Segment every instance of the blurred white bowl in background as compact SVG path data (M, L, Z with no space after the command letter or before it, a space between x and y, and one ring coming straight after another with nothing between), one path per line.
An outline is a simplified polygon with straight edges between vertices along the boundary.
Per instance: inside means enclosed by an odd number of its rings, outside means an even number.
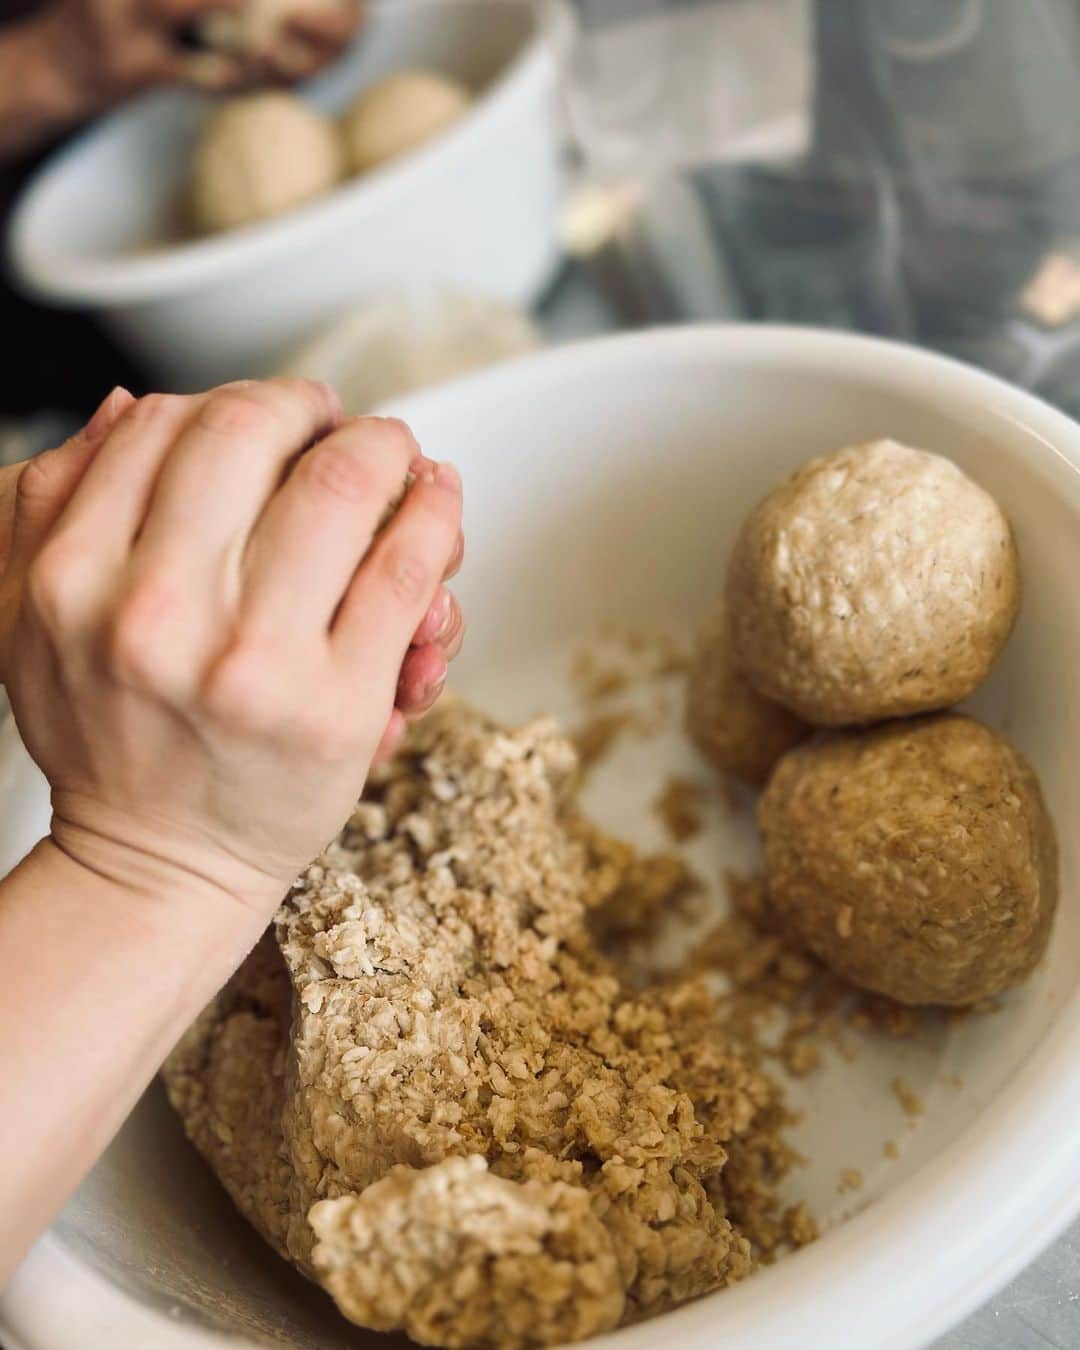
M557 109L557 64L546 26L558 16L557 0L536 7L524 0L384 0L372 4L356 44L331 70L302 88L303 96L323 112L339 113L363 85L393 70L418 67L439 70L461 80L478 94L474 105L459 122L423 146L284 216L225 234L199 239L180 239L178 227L194 137L213 100L196 94L171 92L150 95L86 132L48 162L29 185L9 224L8 248L15 275L26 288L51 304L91 310L168 388L183 390L273 370L290 351L364 296L403 283L428 282L519 303L534 299L553 273L558 255L556 220L561 190L561 153Z
M349 416L367 413L378 404L536 349L540 344L540 334L525 310L508 302L428 287L408 287L377 296L348 312L284 362L278 373L322 380L335 387Z

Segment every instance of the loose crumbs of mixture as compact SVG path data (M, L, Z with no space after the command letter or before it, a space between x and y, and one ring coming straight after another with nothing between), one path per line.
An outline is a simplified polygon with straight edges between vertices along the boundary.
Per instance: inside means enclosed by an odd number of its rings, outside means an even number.
M890 1088L905 1114L913 1118L921 1116L924 1111L924 1105L922 1100L911 1088L904 1079L898 1077L893 1079L890 1084Z
M700 781L685 776L673 775L667 779L662 790L653 803L653 808L674 841L683 842L698 835L703 827L702 807L710 794Z

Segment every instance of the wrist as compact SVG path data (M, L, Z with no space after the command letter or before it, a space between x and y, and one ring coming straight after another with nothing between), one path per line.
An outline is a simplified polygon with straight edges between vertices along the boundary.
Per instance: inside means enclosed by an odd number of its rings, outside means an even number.
M163 915L179 909L186 917L203 916L220 928L260 933L283 898L290 881L264 873L208 844L198 832L156 826L94 801L89 802L68 793L54 793L50 845L75 865L124 897L126 902Z

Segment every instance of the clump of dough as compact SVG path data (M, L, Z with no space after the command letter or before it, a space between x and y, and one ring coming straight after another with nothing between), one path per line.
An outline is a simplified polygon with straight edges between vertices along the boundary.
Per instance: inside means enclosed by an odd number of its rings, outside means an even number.
M400 1328L420 1343L459 1347L558 1344L583 1338L597 1328L616 1325L625 1302L613 1243L582 1188L561 1183L515 1182L490 1174L482 1156L452 1157L424 1169L398 1166L361 1194L316 1203L308 1217L317 1239L313 1252L314 1268L344 1313L357 1324L388 1332Z
M778 765L759 805L769 894L779 916L827 965L853 983L906 1004L970 1005L994 995L1027 976L1044 952L1057 900L1057 851L1054 831L1033 769L1002 736L968 717L938 715L842 735L791 751Z
M464 113L470 103L470 93L460 83L434 72L411 71L390 76L370 86L360 94L342 118L341 132L350 169L355 173L367 171L419 145L449 125Z
M590 917L631 908L645 872L654 871L651 894L685 884L685 869L656 867L587 824L576 807L577 761L570 745L546 719L509 733L453 702L412 730L402 755L376 772L348 827L295 885L265 938L176 1048L163 1069L169 1094L191 1136L241 1209L278 1251L328 1288L347 1317L445 1345L530 1347L594 1333L657 1313L742 1278L781 1240L806 1240L805 1227L778 1218L773 1183L786 1164L782 1109L772 1084L731 1045L718 1004L700 980L679 981L634 993L591 933Z
M760 693L781 703L809 722L824 725L857 724L944 708L966 697L982 682L1011 632L1020 599L1018 560L1010 526L994 499L947 459L883 439L815 459L776 488L750 515L738 537L729 567L727 595L735 660Z
M721 608L710 617L698 635L689 671L685 719L687 733L704 755L719 769L733 774L756 786L765 782L780 756L811 734L808 725L780 705L761 696L738 671L733 662L726 614Z
M256 53L281 38L291 18L298 15L324 13L337 7L343 8L339 0L247 0L237 10L218 10L205 14L198 24L198 36L205 45L226 53Z
M191 187L191 209L194 226L203 233L235 229L287 211L331 189L340 180L342 167L340 144L334 126L291 93L274 91L226 101L206 122L195 151Z

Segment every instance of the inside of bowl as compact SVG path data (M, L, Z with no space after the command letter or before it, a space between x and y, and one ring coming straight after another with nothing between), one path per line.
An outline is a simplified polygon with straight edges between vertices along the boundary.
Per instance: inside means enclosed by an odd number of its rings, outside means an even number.
M792 1099L806 1114L793 1139L809 1161L788 1183L827 1226L903 1184L926 1160L973 1129L1058 1018L1079 983L1074 953L1080 941L1077 844L1064 826L1080 813L1080 779L1073 768L1080 736L1074 672L1080 667L1080 621L1075 576L1080 477L1038 434L980 392L944 391L923 378L885 379L879 371L799 360L764 361L673 339L641 361L592 351L505 368L402 405L428 454L457 461L467 482L469 558L459 589L471 626L457 687L497 715L512 720L552 710L574 719L580 711L566 673L574 653L604 627L680 633L691 627L716 595L732 535L748 508L784 474L815 453L886 434L949 455L998 496L1014 522L1023 561L1025 598L1022 617L1004 658L974 703L980 714L1008 732L1036 766L1061 832L1063 895L1049 956L1034 977L991 1014L937 1023L921 1043L896 1043L872 1033L854 1037L852 1057L829 1052L820 1072L791 1087ZM194 1324L217 1326L262 1342L325 1350L369 1341L342 1323L329 1303L253 1237L188 1146L155 1085L57 1225L64 1243L141 1299ZM648 847L663 841L648 806L667 773L703 771L674 725L649 740L626 739L592 780L586 802L596 818ZM718 892L722 867L753 868L758 854L752 812L747 803L719 815L691 846L693 865ZM889 1085L899 1077L922 1102L921 1114L906 1112ZM783 1290L785 1261L753 1277ZM841 1172L860 1170L863 1188L842 1193ZM715 1327L723 1328L723 1293L715 1296Z
M185 201L191 155L199 127L216 101L187 91L150 94L78 138L41 183L34 201L33 232L37 249L68 259L103 260L156 251L186 238ZM341 112L361 89L374 80L397 70L420 68L445 72L479 93L509 66L535 29L529 6L497 0L385 0L369 6L367 18L355 43L331 69L297 91L316 108L330 116Z

